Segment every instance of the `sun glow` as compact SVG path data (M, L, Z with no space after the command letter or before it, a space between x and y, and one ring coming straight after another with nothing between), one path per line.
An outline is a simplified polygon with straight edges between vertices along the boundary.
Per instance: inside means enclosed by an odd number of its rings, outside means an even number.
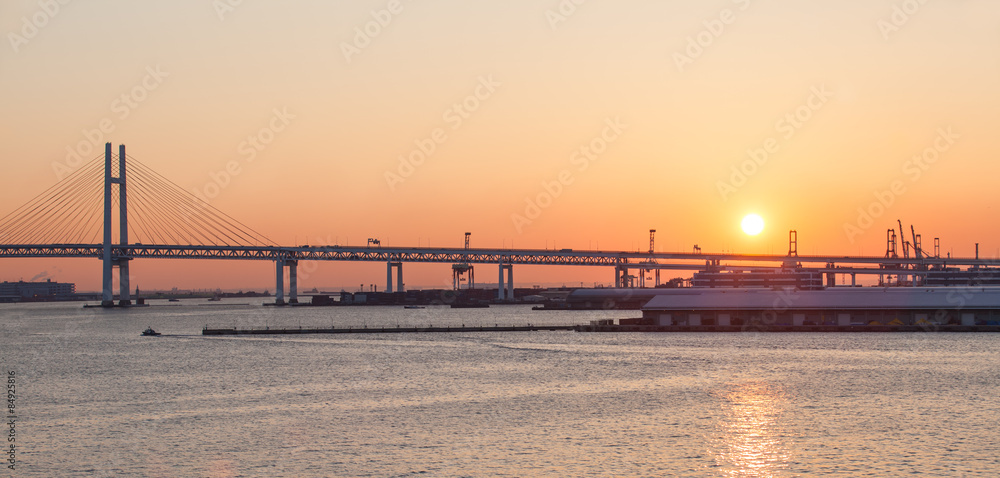
M754 236L762 232L764 228L764 221L762 217L756 214L748 214L743 219L741 223L742 229L746 234Z

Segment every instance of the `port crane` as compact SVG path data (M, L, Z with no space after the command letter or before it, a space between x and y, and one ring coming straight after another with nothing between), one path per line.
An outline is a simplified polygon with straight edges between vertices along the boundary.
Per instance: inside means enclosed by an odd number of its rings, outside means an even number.
M910 228L911 236L911 242L905 238L905 234L901 220L897 219L897 224L899 225L900 237L903 248L903 255L904 259L909 259L911 250L915 259L921 260L929 257L924 252L922 248L922 239L921 235L915 233L915 227L911 224ZM888 243L886 257L899 257L896 253L896 237L895 230L891 229L888 232ZM904 269L921 270L926 270L927 266L923 264L915 264L902 266ZM935 256L939 256L939 251L940 245L939 238L935 238ZM912 280L916 282L918 275L914 273ZM901 279L897 275L897 280Z
M640 269L640 282L639 287L645 287L646 274L654 270L655 286L660 286L660 268L650 269ZM649 254L654 254L655 249L654 245L655 229L649 229ZM642 262L644 264L656 264L655 259L651 259Z
M474 267L467 262L452 264L453 278L453 289L456 290L460 289L461 282L466 282L469 289L475 288ZM470 248L470 240L471 232L466 232L465 236L464 248L467 252ZM463 276L468 272L468 280Z

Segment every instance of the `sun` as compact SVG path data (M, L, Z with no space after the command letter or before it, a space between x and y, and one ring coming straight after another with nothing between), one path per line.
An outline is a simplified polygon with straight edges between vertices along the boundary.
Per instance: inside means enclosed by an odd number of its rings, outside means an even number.
M760 234L764 228L764 221L762 217L756 214L748 214L743 218L741 223L742 229L746 234L753 236Z

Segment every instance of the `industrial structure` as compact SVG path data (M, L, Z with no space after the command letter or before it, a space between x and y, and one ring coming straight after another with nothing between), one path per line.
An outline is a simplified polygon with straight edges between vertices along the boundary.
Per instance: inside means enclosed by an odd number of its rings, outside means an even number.
M452 264L453 280L453 290L459 290L462 282L467 282L467 289L474 289L475 285L474 266L470 265L467 261L460 263ZM470 248L470 242L471 232L465 232L465 243L464 250L468 251ZM469 277L466 279L466 275Z
M703 326L744 327L750 325L786 327L817 326L935 326L939 325L986 326L1000 326L1000 288L984 287L969 289L922 287L867 287L863 288L841 288L819 291L805 291L790 289L690 289L666 291L652 298L642 307L643 318L635 321L622 321L622 325L687 326Z

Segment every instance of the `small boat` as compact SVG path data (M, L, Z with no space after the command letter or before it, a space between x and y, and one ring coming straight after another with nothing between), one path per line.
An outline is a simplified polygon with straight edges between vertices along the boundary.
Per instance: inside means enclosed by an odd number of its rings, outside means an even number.
M159 336L162 334L158 332L157 332L150 327L148 327L140 334L143 336Z
M422 309L426 308L423 306L411 305L407 305L403 307L405 308L403 309Z
M179 302L180 300L176 298L170 298L169 297L168 302Z
M215 296L206 300L210 301L221 301L221 297L217 296Z

